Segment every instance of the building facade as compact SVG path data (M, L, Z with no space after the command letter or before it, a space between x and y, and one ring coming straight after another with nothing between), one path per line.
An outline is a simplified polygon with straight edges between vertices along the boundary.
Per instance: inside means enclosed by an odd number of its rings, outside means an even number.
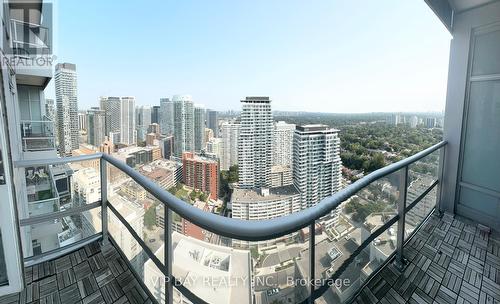
M96 147L100 146L104 142L106 134L105 133L105 121L106 115L105 111L98 108L92 108L87 111L87 125L88 123L87 132L87 139L88 143Z
M194 107L192 99L190 95L174 95L172 100L174 109L174 156L181 157L183 152L188 151L194 151Z
M87 119L87 115L86 111L79 111L78 114L78 121L79 131L87 131L88 125Z
M333 129L325 125L306 125L302 126L297 126L294 134L293 151L293 182L302 195L302 208L307 208L315 205L324 198L332 195L340 189L341 183L340 140L338 136L338 130Z
M271 187L271 182L272 149L273 131L273 121L271 109L271 100L267 97L247 97L242 101L241 124L238 145L239 186L243 188L250 188Z
M222 156L223 150L223 142L221 138L211 138L207 143L206 153L215 156L218 160L219 158L219 166L220 164L220 160Z
M100 109L105 111L106 119L106 129L105 131L107 137L111 132L118 133L121 131L121 101L120 97L100 97Z
M55 78L55 83L57 110L57 119L59 146L59 154L62 156L70 156L73 149L78 149L79 143L78 107L77 96L77 80L76 65L71 63L61 63L56 65Z
M172 101L168 98L162 98L160 99L159 122L161 130L161 133L166 135L170 135L174 133L174 112L173 101Z
M293 184L292 171L290 166L281 165L281 166L277 165L271 167L271 181L272 187L279 187Z
M293 136L295 129L295 124L289 124L283 121L280 121L274 124L273 139L273 146L272 162L273 166L280 165L290 166L292 163L292 154L293 140Z
M136 121L135 110L135 97L121 97L120 122L120 140L122 144L129 145L133 145L137 143Z
M162 157L166 159L170 159L171 156L173 156L174 150L174 137L172 136L167 136L161 139L160 140L160 150L161 148Z
M219 182L219 169L217 160L199 156L191 152L184 152L182 156L183 168L183 180L184 184L197 190L200 190L206 193L210 193L209 197L214 200L218 200Z
M205 150L205 130L206 110L204 106L200 105L195 105L194 108L194 148L195 152L201 152L204 148Z
M238 143L240 131L240 124L232 122L225 122L221 124L222 151L221 158L220 157L221 170L229 170L229 167L233 166L238 164Z
M207 110L207 120L206 118L207 123L207 127L213 131L214 137L219 137L218 115L218 112L214 110L209 110L211 109Z
M148 129L151 124L151 107L149 106L137 106L136 109L136 121L137 139L140 143L141 142L146 140L146 134L148 133Z
M232 215L233 218L248 220L261 220L270 219L287 215L301 210L301 197L297 188L292 185L287 185L289 186L271 188L251 189L235 189L231 197Z
M159 117L160 119L160 106L152 106L151 111L151 123L154 123L159 124L160 122Z

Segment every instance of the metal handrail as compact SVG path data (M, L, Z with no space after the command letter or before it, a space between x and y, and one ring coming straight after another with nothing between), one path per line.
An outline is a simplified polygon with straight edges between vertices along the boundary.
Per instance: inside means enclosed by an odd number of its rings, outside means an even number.
M192 206L179 199L124 163L106 154L102 155L104 159L128 175L173 211L196 225L223 236L246 241L259 241L273 239L301 229L318 219L326 215L354 194L374 181L401 169L413 163L446 145L443 141L424 150L414 155L373 172L355 182L331 196L324 199L314 206L282 217L266 220L255 220L251 221L229 218L206 212Z
M419 160L446 145L445 140L414 155L375 171L356 181L333 195L322 200L316 205L292 214L277 218L265 220L254 220L250 221L224 217L201 210L186 203L159 186L154 182L129 166L125 163L107 154L98 153L90 155L54 159L36 160L25 160L15 162L15 167L23 167L35 165L60 164L102 158L125 173L161 202L168 208L194 224L222 236L247 241L262 241L277 238L299 230L309 225L329 213L360 190L375 181L401 169Z
M54 121L48 117L44 115L44 119L42 120L20 120L21 125L22 124L31 123L54 123Z

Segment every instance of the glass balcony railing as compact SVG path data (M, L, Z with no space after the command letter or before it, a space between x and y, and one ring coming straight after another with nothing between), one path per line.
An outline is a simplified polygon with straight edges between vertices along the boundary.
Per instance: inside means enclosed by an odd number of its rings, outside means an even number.
M70 162L99 161L99 168L92 171L99 179L99 200L91 204L21 220L22 230L36 230L39 224L57 225L58 232L53 240L59 242L59 248L74 247L90 239L101 238L117 247L139 281L159 303L311 303L315 301L330 303L342 303L350 301L380 268L392 261L403 270L406 263L403 247L436 208L439 201L439 183L446 142L442 142L413 156L371 173L310 208L282 217L269 220L247 221L227 218L202 210L177 198L124 163L108 155L98 154L54 160L22 161L15 163L17 167ZM84 215L89 228L72 224L71 217ZM80 238L71 238L71 231L80 232ZM38 261L43 261L43 252Z
M40 25L26 22L14 19L10 19L11 24L12 46L15 54L21 57L29 57L39 55L49 55L51 47L49 29Z
M38 121L21 121L21 135L23 151L42 151L55 150L56 147L54 122L48 118L44 116L44 120Z
M88 160L84 159L79 161L61 162L45 162L38 163L34 161L29 166L23 166L25 172L27 201L27 210L20 209L21 236L24 256L29 259L35 259L79 242L86 238L94 236L99 233L101 228L100 205L101 194L100 189L99 159L92 159Z

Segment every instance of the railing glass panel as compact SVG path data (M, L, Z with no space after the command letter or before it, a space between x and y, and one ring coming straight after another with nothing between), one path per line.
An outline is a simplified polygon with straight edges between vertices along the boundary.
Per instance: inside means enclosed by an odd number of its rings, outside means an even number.
M269 287L264 284L255 284L254 289L256 297L273 287L276 279L276 268L280 265L270 265L275 263L271 261L266 271L255 264L256 259L252 258L252 251L257 256L255 245L218 235L195 225L186 219L173 214L171 241L172 245L172 273L176 280L176 286L185 288L191 293L209 303L236 303L247 304L252 303L252 298L254 294L252 290L252 280L258 272L262 278L268 277ZM174 290L173 297L173 303L182 303L189 300L185 293Z
M120 220L116 214L112 210L108 214L108 226L109 236L111 236L114 243L113 245L120 250L123 257L130 265L132 270L135 271L136 276L142 281L144 280L144 265L147 259L147 256L143 248L134 236ZM123 280L129 283L133 280L132 274L126 274L120 273L127 268L125 267L121 267L122 271L118 270L118 273L123 277L129 277ZM139 223L132 219L130 225L138 229ZM114 299L115 302L118 299Z
M406 208L412 208L405 214L405 239L411 236L413 232L435 208L437 203L438 194L439 166L441 162L442 150L444 147L413 163L408 166L408 183L406 204Z
M404 168L393 173L374 181L360 190L337 209L335 221L329 225L323 224L324 234L315 238L322 240L316 244L315 255L316 263L315 267L316 287L321 293L324 300L328 303L343 303L347 301L355 294L371 273L377 270L397 250L397 230L398 204L402 201L404 194L404 176L405 172Z
M55 150L55 144L54 121L48 120L36 121L21 121L21 136L23 147L23 151L40 151Z
M441 149L434 152L416 162L409 165L408 168L408 188L406 204L408 206L413 202L421 195L438 180L438 174L440 159L440 155Z
M247 247L250 252L252 260L253 296L257 303L297 303L308 299L311 291L310 277L310 255L309 253L310 231L308 226L298 231L278 238L265 241L255 242L233 241L233 247L237 248L239 243L248 243L249 247Z
M101 231L101 227L100 208L95 208L81 213L63 217L25 225L21 224L21 237L22 241L24 258L34 257L56 251L92 236Z
M14 50L18 51L18 55L24 56L33 55L47 54L50 50L50 35L49 29L40 25L24 22L19 20L11 19L11 31Z
M24 170L26 189L27 211L20 210L20 215L21 219L50 214L56 212L67 211L73 208L80 207L91 204L98 203L101 197L100 188L99 159L53 165L37 165L29 166L19 170Z
M285 217L268 221L236 221L209 214L211 208L217 209L217 203L205 201L204 196L189 194L190 188L180 187L184 192L175 194L185 200L174 199L158 181L152 182L126 165L108 156L103 156L109 164L99 172L105 175L107 201L102 208L80 211L80 224L76 226L84 237L100 231L101 214L107 214L103 235L110 235L116 246L131 264L136 275L160 302L171 300L175 303L198 298L208 303L241 302L295 303L323 298L328 301L347 302L363 283L369 282L370 276L395 255L395 267L403 269L405 264L403 244L404 238L424 220L424 216L413 216L410 212L425 202L427 196L436 197L437 173L434 166L436 151L446 143L441 143L415 156L372 173L359 181L313 207ZM72 227L68 218L74 223L79 221L66 214L60 217L44 221L36 221L37 217L21 220L23 235L28 231L37 230L38 224ZM432 183L427 183L431 188L424 188L413 203L408 204L408 191L410 183L423 175L428 174ZM137 212L133 216L119 208L120 204L135 206ZM422 173L418 166L431 166L429 172ZM32 235L23 236L23 242L32 241ZM170 272L178 280L170 285ZM185 216L169 211L169 206ZM85 229L83 223L89 223L92 229ZM157 204L156 198L161 198L161 203Z
M23 241L23 253L25 258L32 257L65 247L69 246L85 238L101 232L101 223L99 158L95 159L56 164L46 164L46 163L21 166L18 170L21 183L25 183L25 192L21 191L19 195L23 203L18 206L21 229L21 237Z
M436 207L437 199L437 187L434 187L431 191L421 198L421 200L414 204L413 208L406 213L405 218L405 239L406 239L413 235L414 230L419 227L419 226L434 209Z
M122 172L117 168L109 163L107 167L109 174L107 174L108 198L108 205L124 218L135 232L153 253L157 251L163 244L163 204L150 194L149 192L127 175L123 174L117 174L114 172ZM116 217L113 222L120 222ZM110 221L110 230L113 223Z

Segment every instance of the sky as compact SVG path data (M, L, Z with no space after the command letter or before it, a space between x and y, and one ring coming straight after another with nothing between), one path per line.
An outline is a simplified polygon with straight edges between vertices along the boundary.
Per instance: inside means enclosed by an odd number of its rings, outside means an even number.
M85 109L98 105L99 96L136 96L136 105L159 105L159 99L177 94L190 94L195 102L217 110L240 110L240 100L247 96L270 96L273 110L347 113L409 111L443 111L445 102L449 52L451 36L423 0L314 0L258 0L248 1L220 0L202 1L186 0L140 1L64 0L56 2L54 51L58 62L71 62L77 64L79 109ZM48 98L55 96L53 79L45 91Z

